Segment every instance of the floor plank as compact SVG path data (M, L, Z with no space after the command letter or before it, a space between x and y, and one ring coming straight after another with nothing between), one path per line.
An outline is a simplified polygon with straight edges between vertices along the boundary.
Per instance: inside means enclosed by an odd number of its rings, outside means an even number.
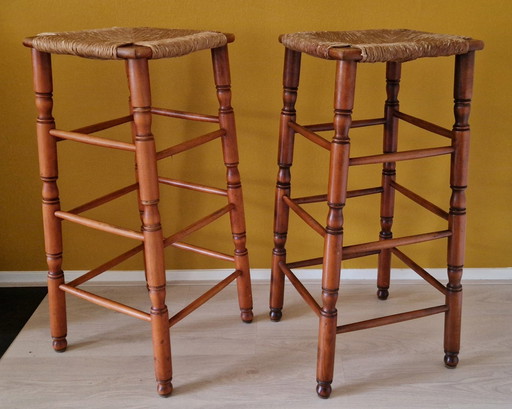
M283 320L279 323L271 323L267 317L268 284L254 284L255 322L245 325L238 318L235 286L231 286L171 330L175 392L169 399L156 396L153 376L150 333L147 323L105 310L73 297L68 297L69 323L69 348L64 354L56 354L50 349L47 302L43 302L0 361L0 407L12 409L25 408L188 408L277 408L281 409L348 408L406 408L491 409L512 408L512 282L468 282L465 286L461 362L456 370L445 369L442 362L442 315L342 335L338 336L335 374L332 397L326 401L316 398L315 380L317 319L294 290L287 287ZM373 284L366 282L351 282L342 286L339 305L342 323L441 304L443 298L427 285L409 282L393 284L390 297L386 302L377 301ZM124 287L94 287L94 291L139 308L148 308L145 287ZM169 309L175 312L208 288L202 285L178 285L169 290ZM311 283L306 286L318 294L319 284Z

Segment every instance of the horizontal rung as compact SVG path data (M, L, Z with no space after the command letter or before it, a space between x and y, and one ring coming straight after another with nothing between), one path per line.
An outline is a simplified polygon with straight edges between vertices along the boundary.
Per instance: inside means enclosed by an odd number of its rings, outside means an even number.
M130 122L133 120L133 116L131 115L126 116L111 120L102 122L95 124L79 128L72 131L72 132L84 134L88 134L100 131L111 128L115 126Z
M337 334L350 332L365 329L374 328L380 326L387 325L428 316L445 312L449 309L447 305L442 305L434 307L402 313L377 318L359 322L343 325L337 327Z
M80 289L75 288L65 284L58 286L61 290L98 305L130 316L149 322L152 320L149 314L144 312L125 305L100 296L91 293Z
M288 267L284 262L280 262L279 266L281 270L286 276L302 297L306 303L310 306L317 316L320 316L320 312L321 308L319 305L310 293Z
M453 135L452 131L432 123L424 120L404 113L399 111L394 111L393 114L394 116L407 122L411 124L426 130L440 135L452 139Z
M452 235L451 231L447 230L439 231L395 238L360 244L347 246L343 247L343 258L349 257L353 254L362 254L373 251L387 249L400 246L424 242L448 237Z
M186 189L219 195L223 196L227 196L227 190L197 184L161 177L158 178L160 183L176 187L184 188Z
M446 220L449 218L449 213L427 200L415 193L394 181L390 181L390 186L392 187L402 194L433 213Z
M143 233L132 230L119 227L102 222L76 215L68 212L61 211L57 211L54 213L56 217L92 228L114 234L129 238L135 239L143 241L144 239Z
M169 327L171 327L194 311L209 300L223 289L239 276L243 273L239 270L236 271L220 282L205 293L186 307L169 319Z
M49 131L50 135L64 139L88 144L97 146L116 149L134 152L135 150L135 145L133 144L118 141L89 135L75 132L53 129Z
M225 214L229 212L234 208L234 204L229 204L224 207L197 221L186 227L180 231L164 239L164 246L166 247L176 242L181 241L185 237L190 234L202 228L216 220Z
M181 242L173 242L171 245L174 247L194 252L200 254L219 259L227 261L234 262L234 257L230 255L204 248Z
M72 281L68 283L69 286L74 287L78 286L111 269L122 262L134 256L140 252L144 250L144 246L145 245L141 244L110 260L98 267L86 273Z
M351 158L349 162L351 166L371 164L409 160L443 155L452 153L455 150L451 146L447 147L428 148L392 153L388 153L361 157Z
M316 258L298 261L286 264L287 267L291 269L321 265L323 264L323 257ZM351 259L363 257L378 254L380 253L380 250L371 250L373 251L358 252L360 253L355 252L351 252L348 254L342 254L343 261Z
M374 119L353 120L350 127L355 128L385 124L386 121L385 118L376 118ZM334 125L331 121L330 123L315 124L309 125L303 127L314 132L330 131L334 130Z
M378 187L359 189L355 190L347 191L347 198L351 198L356 197L381 193L383 192L383 188L379 186ZM297 204L303 204L323 202L327 201L327 194L322 194L324 195L319 195L296 198L291 199Z
M68 211L69 213L78 214L83 212L94 208L120 197L133 191L138 188L138 184L136 183L123 188L122 188L96 199L86 203L73 209Z
M394 255L415 272L426 281L443 294L445 295L449 294L447 288L425 270L416 263L401 251L395 248L391 249L391 250Z
M216 116L193 113L182 111L165 109L163 108L152 107L151 110L152 113L158 115L175 118L184 119L203 122L218 123L220 119Z
M322 147L328 150L331 148L331 143L327 140L317 134L306 128L292 121L288 122L288 126L298 133L305 137L309 140Z
M157 153L157 160L160 160L194 148L208 142L225 135L226 131L224 129L220 129L213 132L197 137L161 151Z
M312 216L293 201L293 200L286 196L283 196L283 200L288 206L291 209L301 218L314 230L322 236L325 236L326 232L323 226L315 220Z

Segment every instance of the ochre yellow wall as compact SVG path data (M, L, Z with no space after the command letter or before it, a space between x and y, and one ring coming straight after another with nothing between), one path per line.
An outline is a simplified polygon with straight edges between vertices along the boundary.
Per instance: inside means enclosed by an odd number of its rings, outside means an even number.
M403 28L467 35L484 40L487 48L477 55L474 101L471 119L473 139L470 174L467 267L495 267L512 266L510 239L511 168L510 164L512 117L510 109L512 55L507 49L512 40L510 19L512 3L506 0L386 0L279 0L145 0L20 0L3 2L0 17L2 59L0 63L1 80L0 195L1 217L0 270L45 270L40 213L40 188L34 132L34 111L29 50L20 45L23 38L35 33L116 26L146 26L209 29L236 33L237 40L230 48L233 87L246 206L248 243L253 267L269 267L272 244L273 193L275 184L277 132L281 99L282 47L276 39L280 33L313 30L344 30L370 28ZM54 64L57 126L68 129L122 115L127 111L127 92L122 62L92 61L57 55ZM130 155L119 151L109 155L102 149L62 143L59 149L66 157L61 163L61 186L63 206L67 208L91 198L92 189L103 194L132 180L133 170ZM209 53L202 52L182 59L152 62L153 105L215 113L216 100L212 83ZM403 110L450 127L452 120L452 58L411 62L404 66L400 99ZM332 117L332 91L334 63L305 57L298 107L300 120L327 121ZM107 259L112 252L130 248L132 242L97 232L87 239L84 228L66 225L65 232L74 234L76 240L65 242L65 269L87 269ZM161 169L170 176L211 183L223 177L219 145L200 148L196 153L167 160ZM215 198L201 201L201 195L164 188L162 214L169 233L222 205ZM383 64L360 66L354 119L381 115L384 97ZM310 186L313 194L325 191L325 153L300 140L293 173L297 194L304 190L299 184ZM408 163L399 167L399 181L430 194L434 202L444 206L449 193L445 159L433 159L433 169L421 167L414 177L408 175ZM354 199L347 207L347 243L375 239L378 231L378 202L376 198ZM322 253L318 235L294 220L291 256L317 257ZM397 233L410 233L443 227L426 213L410 213L402 199L397 206L401 221L397 223ZM113 223L139 226L132 195L119 201L121 209L111 205L94 212L94 216ZM168 119L169 129L161 119L155 121L154 133L161 142L183 140L182 131L196 136L208 128ZM220 268L223 264L169 249L167 254L168 268ZM411 249L424 267L441 267L445 264L444 242ZM369 146L380 148L380 129L353 131L354 153L367 151ZM358 178L353 187L377 184L380 178L378 166L366 170L354 169L352 175ZM218 242L228 224L225 219L207 229L205 238L190 239L197 243ZM401 147L415 146L408 138L425 134L403 125ZM348 267L370 267L374 258L349 262ZM112 137L129 138L129 126L110 133ZM140 259L121 264L120 269L140 269ZM316 173L299 169L299 162L318 168ZM187 198L200 201L194 214ZM324 222L322 205L312 211ZM83 165L80 172L70 165ZM165 202L175 205L176 213ZM446 142L435 137L433 142Z

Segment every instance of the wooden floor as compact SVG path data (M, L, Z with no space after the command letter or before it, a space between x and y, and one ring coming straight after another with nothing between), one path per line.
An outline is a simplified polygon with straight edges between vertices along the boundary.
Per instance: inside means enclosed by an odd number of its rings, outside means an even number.
M512 407L512 282L466 282L463 319L463 343L459 368L452 370L444 368L442 341L443 319L441 315L338 336L335 376L331 398L325 401L316 397L315 388L316 341L317 319L294 290L288 288L283 321L274 324L267 319L268 284L254 284L255 323L243 324L238 317L235 288L231 286L174 328L171 334L172 339L175 391L169 399L156 396L153 376L149 327L147 323L105 310L69 296L69 349L63 354L53 353L49 344L47 303L43 302L0 361L0 407L5 409L70 408L175 408L184 409L207 408L280 408L348 408L394 408L471 408L488 409ZM393 284L390 299L384 302L376 300L373 282L350 282L343 285L339 305L342 323L441 304L443 298L428 285L417 282ZM94 291L139 308L147 308L145 288L136 286L94 287ZM178 285L169 290L169 307L173 312L208 288L203 285ZM311 289L318 288L318 284L307 285Z

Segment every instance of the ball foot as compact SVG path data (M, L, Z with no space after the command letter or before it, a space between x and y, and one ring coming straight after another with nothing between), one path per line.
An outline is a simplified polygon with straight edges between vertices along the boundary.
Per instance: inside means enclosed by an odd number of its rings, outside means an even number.
M253 320L253 313L251 309L243 309L245 310L241 310L241 318L244 323L251 323Z
M279 308L271 308L269 314L271 321L278 322L281 320L282 316L282 310Z
M157 392L160 397L164 397L164 398L168 397L172 394L173 388L173 386L170 379L167 381L157 381Z
M325 399L329 398L330 395L332 390L330 382L317 381L317 385L316 390L317 394L320 398Z
M53 337L52 346L55 352L61 353L66 351L67 347L67 341L65 337L61 337L63 338L54 338Z
M389 297L389 293L388 289L378 289L377 293L377 297L381 300L385 300Z
M455 368L459 362L458 353L445 352L444 361L446 367L449 368Z

